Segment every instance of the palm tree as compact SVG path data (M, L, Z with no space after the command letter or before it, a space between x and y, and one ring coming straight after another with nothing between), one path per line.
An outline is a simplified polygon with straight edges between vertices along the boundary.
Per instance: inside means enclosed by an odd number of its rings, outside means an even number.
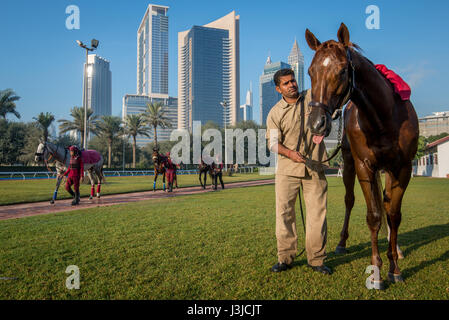
M71 116L73 117L73 121L62 119L57 121L61 124L59 126L60 134L64 134L70 131L74 130L80 133L81 137L80 141L84 141L84 108L75 106L71 110ZM97 116L92 116L93 110L89 108L87 111L87 121L88 125L87 126L88 132L93 133L91 134L96 134L96 127L95 125L98 118Z
M42 112L36 117L38 118L34 117L32 118L37 121L38 126L42 129L44 141L47 141L48 137L48 129L51 124L55 119L53 115L51 113L47 112L45 114Z
M112 151L112 144L114 139L119 136L123 134L123 130L121 126L122 122L121 118L116 116L102 116L100 121L97 124L97 135L101 137L106 139L108 146L108 167L112 166L111 165Z
M19 120L21 118L20 114L15 110L16 106L15 101L19 101L20 97L15 95L15 92L11 89L7 89L5 90L0 90L0 116L4 119L6 119L6 114L10 113L14 114Z
M133 162L132 167L135 168L136 160L136 139L137 135L143 135L149 137L149 133L150 129L149 127L145 125L145 122L142 114L133 114L125 116L124 125L124 133L129 136L133 136Z
M165 116L165 112L163 109L163 103L147 103L147 107L143 114L144 119L145 123L153 128L154 132L154 137L155 147L158 148L157 141L157 130L156 130L158 126L162 128L171 128L172 126L169 119Z

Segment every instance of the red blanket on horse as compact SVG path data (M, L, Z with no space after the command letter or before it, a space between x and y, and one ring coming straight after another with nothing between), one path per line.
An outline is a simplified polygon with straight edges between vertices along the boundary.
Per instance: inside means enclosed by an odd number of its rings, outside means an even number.
M382 73L393 85L395 92L399 94L402 100L409 100L411 94L411 90L407 83L398 75L394 72L393 71L388 69L385 65L380 64L376 64L378 65L375 65L376 69Z
M84 164L91 164L96 163L101 160L101 156L99 152L95 150L85 150L81 152L82 156L82 161L83 159Z

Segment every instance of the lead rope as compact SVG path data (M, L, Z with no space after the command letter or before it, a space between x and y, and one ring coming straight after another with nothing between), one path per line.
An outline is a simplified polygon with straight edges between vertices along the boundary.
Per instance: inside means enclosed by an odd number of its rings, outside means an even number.
M303 136L304 130L304 102L305 98L304 95L301 99L301 118L300 131L300 135L298 141L297 148L296 146L296 151L299 152L301 141L304 135ZM301 215L302 224L303 224L304 237L306 238L306 231L304 215L301 196L301 185L300 185L298 194L300 211ZM305 251L305 246L300 253L296 256L296 258L300 257ZM305 139L304 137L304 142L306 142ZM309 146L308 150L309 148L310 150L310 144Z

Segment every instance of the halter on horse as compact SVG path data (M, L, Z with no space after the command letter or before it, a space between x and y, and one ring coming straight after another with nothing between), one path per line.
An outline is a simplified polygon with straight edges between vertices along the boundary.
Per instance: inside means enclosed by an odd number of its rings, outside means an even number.
M332 114L350 100L344 114L344 123L345 131L342 143L342 152L344 160L343 178L346 190L345 201L346 209L345 220L336 253L345 253L350 214L354 204L354 185L356 173L361 186L367 206L367 221L371 235L372 258L370 263L381 269L382 263L378 248L378 234L382 221L382 216L386 214L389 230L389 245L387 254L390 264L388 277L391 282L403 281L397 260L400 255L400 251L397 245L397 234L401 219L401 209L402 199L410 179L413 159L416 153L419 133L417 115L410 100L404 101L394 91L392 86L370 61L357 51L358 47L349 41L349 32L346 26L342 23L337 33L339 42L331 40L321 43L307 28L306 39L309 47L316 52L309 70L312 86L312 100L308 126L314 135L313 142L320 143L330 132ZM382 196L380 170L385 170L385 188ZM383 282L380 277L373 282L373 288L383 289Z
M70 154L67 148L64 148L49 142L41 142L38 146L37 150L35 154L35 162L44 162L48 169L50 170L48 164L51 160L55 159L56 168L58 176L57 177L56 187L52 198L50 202L52 204L55 202L60 185L63 178L62 175L67 169L69 165L70 161ZM103 158L101 157L97 163L90 164L86 163L85 162L84 167L87 172L92 188L94 188L95 182L93 175L94 171L97 181L98 179L97 194L97 198L100 198L100 190L101 182L104 178L102 166L103 166ZM90 198L92 200L92 192Z

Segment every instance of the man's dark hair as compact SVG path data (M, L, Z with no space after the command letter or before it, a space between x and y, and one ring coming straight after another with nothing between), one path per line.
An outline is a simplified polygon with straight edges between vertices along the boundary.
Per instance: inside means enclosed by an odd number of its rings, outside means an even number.
M288 68L283 68L285 69L278 70L274 75L273 80L276 86L279 86L280 84L280 77L290 75L296 76L295 75L293 70Z

